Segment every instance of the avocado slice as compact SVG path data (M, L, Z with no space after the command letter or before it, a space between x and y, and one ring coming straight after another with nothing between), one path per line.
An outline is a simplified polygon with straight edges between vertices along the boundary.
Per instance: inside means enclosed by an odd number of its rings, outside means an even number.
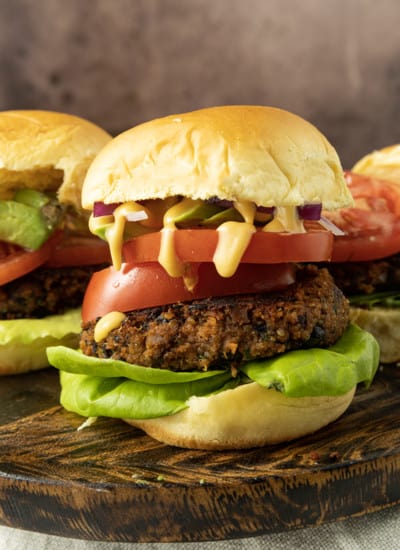
M13 200L0 200L0 240L10 243L15 244L27 249L36 250L47 240L55 228L59 223L61 216L61 209L56 202L43 193L30 189L20 189L14 195Z
M180 227L190 226L197 225L201 223L205 220L213 216L221 211L221 207L215 204L211 204L200 200L196 201L193 201L193 206L174 219L174 223Z

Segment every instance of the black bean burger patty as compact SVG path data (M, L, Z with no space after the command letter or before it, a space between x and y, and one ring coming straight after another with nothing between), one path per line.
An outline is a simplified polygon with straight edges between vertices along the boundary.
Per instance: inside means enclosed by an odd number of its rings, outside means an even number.
M93 272L102 266L86 266L84 267L52 268L40 268L0 287L0 319L42 318L49 315L62 313L68 309L77 307L81 305L85 289Z
M400 287L400 253L386 258L377 260L360 262L334 263L330 264L328 268L334 278L336 284L345 294L349 296L357 294L371 294L378 291L395 290Z
M80 348L87 355L123 360L130 363L179 371L202 370L235 366L251 359L269 357L288 350L306 347L319 347L331 345L340 337L348 324L349 306L341 291L335 286L327 270L309 266L299 271L298 281L283 291L275 293L213 298L146 309L128 313L119 328L112 330L107 337L98 343L94 341L95 320L83 325Z

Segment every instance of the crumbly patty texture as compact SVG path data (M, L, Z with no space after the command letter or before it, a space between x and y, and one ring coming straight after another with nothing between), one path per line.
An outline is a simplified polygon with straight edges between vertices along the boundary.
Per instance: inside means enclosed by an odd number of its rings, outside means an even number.
M178 371L204 370L237 366L252 359L269 357L293 349L330 346L341 336L348 324L349 310L348 302L342 293L334 284L328 271L314 266L308 266L299 270L297 281L285 290L275 293L213 298L146 309L128 313L120 326L109 333L107 337L98 343L94 341L95 320L85 324L81 336L80 346L83 353L94 356L123 360L129 363Z
M392 290L397 290L400 286L400 253L386 258L372 261L339 263L332 263L327 267L334 278L336 284L346 295L365 294L371 294L379 291Z
M77 307L81 305L85 289L93 272L102 266L86 266L84 267L52 268L40 268L0 287L0 319L42 318L49 315L62 313L68 309Z

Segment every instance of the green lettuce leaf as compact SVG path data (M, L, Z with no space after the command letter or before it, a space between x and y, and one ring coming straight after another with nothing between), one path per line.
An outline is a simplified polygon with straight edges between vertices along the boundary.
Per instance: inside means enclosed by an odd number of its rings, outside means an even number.
M0 320L0 363L12 372L16 367L20 370L35 370L49 366L46 353L46 347L59 345L76 347L79 342L79 336L81 328L81 310L78 308L59 315L54 315L39 319Z
M346 393L359 383L370 384L377 369L379 361L378 346L374 337L352 324L339 341L328 349L314 349L289 352L268 360L250 362L241 368L237 377L233 379L230 371L195 372L186 373L143 367L109 359L99 359L86 356L77 351L58 346L47 349L49 362L61 371L61 403L66 409L85 416L106 416L120 418L152 418L176 413L187 407L187 401L192 396L207 396L252 380L267 388L277 389L290 397L338 395Z
M74 333L79 335L81 330L81 312L80 308L67 311L63 314L54 315L38 319L27 319L5 320L0 320L0 346L4 346L11 343L18 344L30 344L37 340L50 337L55 340L60 339L65 335L69 333Z
M50 363L60 370L77 374L84 374L94 376L101 376L105 378L122 377L140 382L151 384L161 384L184 383L225 374L226 370L179 372L172 371L165 369L151 368L128 363L120 360L106 359L100 359L96 357L87 356L77 350L66 348L62 346L56 346L48 349L47 353Z
M379 364L379 347L373 336L355 325L350 325L339 341L328 349L312 348L313 349L291 351L271 359L260 361L251 361L240 369L252 380L267 388L275 388L290 397L325 396L343 395L349 391L356 385L362 382L368 386L373 379Z
M60 401L64 408L84 416L91 417L106 416L116 418L129 418L142 419L159 417L174 414L187 407L187 400L192 396L204 396L234 386L237 382L232 380L229 372L215 376L185 383L163 384L148 384L124 378L105 378L101 377L75 374L60 371L61 392Z

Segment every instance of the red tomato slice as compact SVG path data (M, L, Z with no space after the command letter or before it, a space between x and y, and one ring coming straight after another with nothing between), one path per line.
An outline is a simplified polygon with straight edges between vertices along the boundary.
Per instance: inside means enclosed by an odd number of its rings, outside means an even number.
M34 251L27 251L18 247L5 243L1 243L0 254L0 285L3 285L32 271L47 261L54 246L54 239L49 239L42 247Z
M109 264L111 260L108 243L96 237L87 237L69 236L62 239L54 249L50 257L46 263L46 267L56 267L79 266L105 264Z
M244 263L270 264L274 263L328 261L331 256L333 237L329 231L313 229L304 233L273 233L258 231L254 234L240 262ZM213 229L178 229L175 233L174 237L176 253L182 262L211 262L218 242L218 232ZM157 262L160 246L160 232L146 234L132 239L124 243L123 250L123 256L126 262Z
M333 247L332 261L338 262L357 261L366 261L390 256L400 251L400 186L390 182L354 173L346 172L345 176L350 190L355 200L355 207L342 209L337 211L324 213L336 225L345 232L344 236L335 237Z
M193 292L188 291L184 285L182 278L174 278L169 276L159 263L147 263L145 264L123 264L122 268L118 271L110 267L94 273L87 288L82 307L82 317L84 322L103 316L112 311L120 311L124 312L183 301L187 301L215 296L223 296L237 294L265 292L282 289L293 283L295 279L293 266L289 264L258 265L240 264L236 272L232 277L226 278L220 277L212 263L203 263L198 266L198 283Z

